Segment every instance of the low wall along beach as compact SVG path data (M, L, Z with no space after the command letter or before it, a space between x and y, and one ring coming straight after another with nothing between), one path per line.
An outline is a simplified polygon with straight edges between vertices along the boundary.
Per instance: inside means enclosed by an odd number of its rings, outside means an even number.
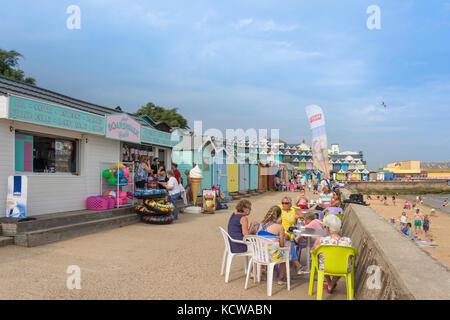
M386 299L433 299L446 300L450 299L449 280L449 269L394 228L382 217L369 207L353 204L346 205L342 229L343 236L351 237L354 247L359 251L359 256L356 261L355 278L355 298L359 300ZM351 191L343 189L343 198L348 199Z
M384 191L388 191L390 190L397 191L402 194L413 192L417 190L422 190L430 192L434 191L448 193L450 192L450 187L449 180L424 180L420 181L369 181L351 182L347 182L346 188L357 192Z

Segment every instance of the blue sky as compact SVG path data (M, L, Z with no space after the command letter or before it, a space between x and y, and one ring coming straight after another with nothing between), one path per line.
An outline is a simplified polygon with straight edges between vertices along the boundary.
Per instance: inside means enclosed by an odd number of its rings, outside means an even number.
M131 113L149 101L167 107L178 107L191 126L194 120L203 120L203 128L233 128L280 129L280 138L291 143L312 139L304 107L316 103L324 109L329 143L339 143L341 150L363 151L370 170L382 167L388 162L405 160L450 161L450 1L377 0L313 1L279 1L257 0L223 1L150 1L134 0L8 1L0 0L0 48L22 52L25 57L21 64L27 75L36 78L38 86L105 106L120 106ZM79 5L81 12L81 30L69 30L66 26L68 5ZM365 12L369 5L378 5L381 11L381 30L369 30L365 24L370 15ZM380 104L382 100L387 104L386 111Z

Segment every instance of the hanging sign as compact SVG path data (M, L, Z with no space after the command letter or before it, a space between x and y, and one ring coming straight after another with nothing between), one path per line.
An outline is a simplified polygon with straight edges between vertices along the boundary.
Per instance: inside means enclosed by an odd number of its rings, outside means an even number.
M128 115L124 113L120 114L112 114L106 116L106 137L111 139L130 142L140 144L141 142L140 135L141 137L141 127L139 123L138 123Z
M9 109L8 118L10 119L17 120L54 127L85 132L93 134L99 134L103 135L105 130L105 120L104 116L95 115L80 111L47 103L11 95L9 99Z

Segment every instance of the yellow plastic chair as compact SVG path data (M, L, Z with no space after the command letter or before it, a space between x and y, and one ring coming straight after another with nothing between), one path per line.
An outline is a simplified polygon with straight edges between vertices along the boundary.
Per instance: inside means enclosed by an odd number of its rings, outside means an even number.
M320 246L311 253L312 259L312 263L310 276L309 295L312 295L314 284L315 272L318 271L317 290L317 300L322 300L324 276L326 275L333 276L340 276L346 278L347 293L347 300L354 300L354 267L356 256L359 255L356 249L352 247L324 245ZM324 254L324 271L319 270L318 257L320 253ZM348 260L351 255L352 257L352 262L351 271L348 273Z

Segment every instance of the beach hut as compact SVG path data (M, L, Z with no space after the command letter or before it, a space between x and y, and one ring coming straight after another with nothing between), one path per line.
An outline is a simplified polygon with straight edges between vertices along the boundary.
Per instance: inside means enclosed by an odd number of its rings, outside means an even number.
M383 181L384 179L384 172L377 172L377 179L375 180L379 181Z
M267 190L267 177L266 172L267 166L265 161L261 161L261 159L258 164L258 190Z
M213 158L212 177L212 185L219 186L220 190L228 197L228 170L227 161L233 159L233 154L225 148L220 148L216 153Z
M361 179L361 172L359 170L355 170L352 172L351 179L353 181L360 181Z
M247 163L242 163L244 164L239 164L239 176L238 191L241 192L248 192L249 190L249 164Z
M256 190L258 189L259 175L258 170L258 166L257 162L253 162L249 164L249 190Z
M394 175L394 173L390 172L384 172L384 180L395 180Z
M239 191L239 164L235 163L230 163L230 162L226 164L227 168L227 189L228 193L235 193Z
M376 181L377 179L377 173L372 171L373 172L369 172L369 178L368 176L369 181Z
M345 171L341 169L341 170L338 171L336 175L336 179L340 181L344 181L345 180L345 176L346 172Z
M361 172L361 180L366 181L369 179L369 171L367 169L363 169Z
M184 184L186 184L187 178L184 172L186 170L190 171L193 167L193 163L197 163L202 170L203 178L200 186L198 195L201 195L201 188L212 188L212 170L213 156L216 154L217 148L216 144L212 141L210 137L200 137L187 135L182 137L181 141L172 153L172 162L177 163L179 171L183 180ZM197 138L200 146L196 149L194 142ZM166 168L168 171L170 168Z

